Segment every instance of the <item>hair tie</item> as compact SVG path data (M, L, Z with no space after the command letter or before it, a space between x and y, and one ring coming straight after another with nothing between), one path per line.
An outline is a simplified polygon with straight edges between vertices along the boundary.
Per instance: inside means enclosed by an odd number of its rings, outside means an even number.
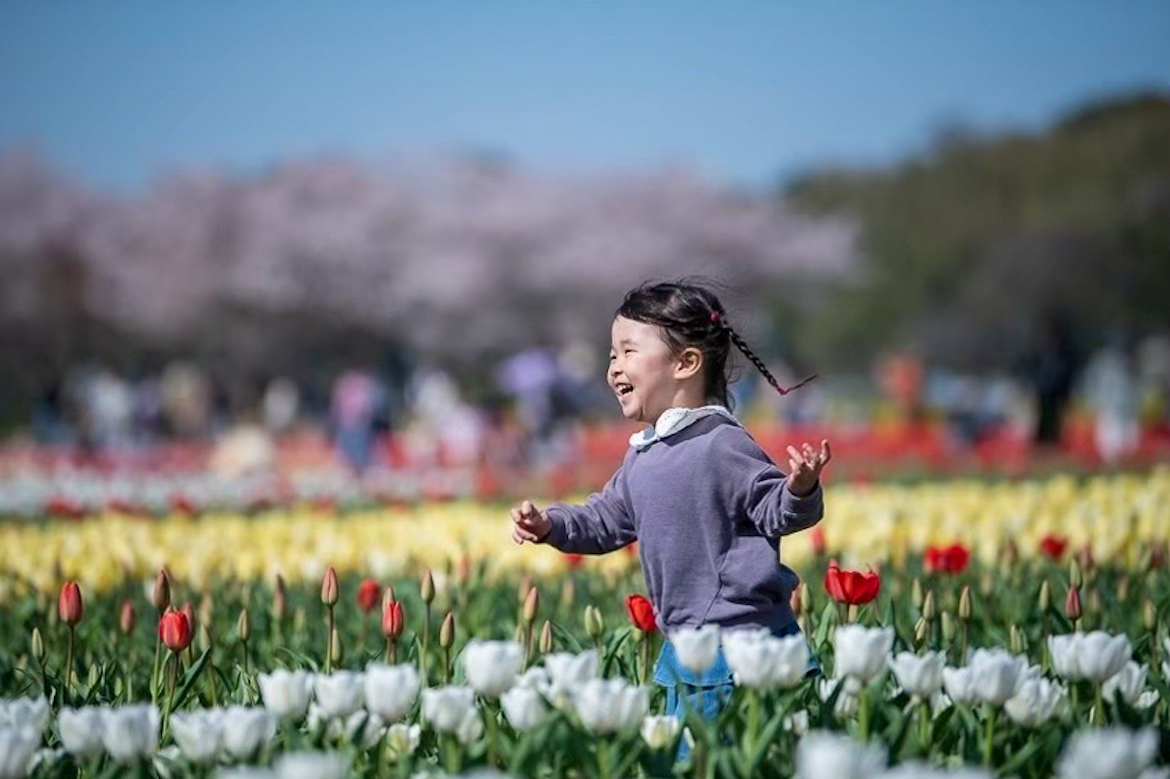
M721 316L719 312L713 310L710 314L710 320L712 324L719 324L721 321Z

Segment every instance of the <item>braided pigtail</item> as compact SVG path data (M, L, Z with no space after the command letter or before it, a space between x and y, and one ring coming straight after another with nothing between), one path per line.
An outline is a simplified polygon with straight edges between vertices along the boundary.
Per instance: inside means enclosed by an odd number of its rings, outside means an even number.
M817 375L813 374L790 387L786 388L782 387L763 362L748 346L744 340L723 318L719 312L712 310L710 317L712 323L726 332L732 342L744 355L763 375L770 385L776 389L781 395L785 395L815 379Z

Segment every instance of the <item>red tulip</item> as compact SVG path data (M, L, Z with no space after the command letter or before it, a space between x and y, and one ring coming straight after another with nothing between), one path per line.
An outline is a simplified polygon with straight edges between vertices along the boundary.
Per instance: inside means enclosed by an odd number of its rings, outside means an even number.
M59 596L59 618L61 622L70 625L75 625L81 621L83 614L83 604L81 592L78 584L74 581L66 581L61 588Z
M925 569L929 572L935 573L940 572L954 574L963 572L967 567L971 553L964 545L956 543L946 547L928 547L924 554Z
M191 603L188 601L181 610L181 613L185 616L192 631L194 631L195 625L195 620L194 611Z
M580 568L584 563L584 555L575 553L569 553L565 555L566 564L568 568L574 570Z
M655 617L652 605L648 599L641 595L636 594L626 597L626 607L630 621L637 629L645 633L653 633L657 630Z
M1040 542L1040 548L1043 553L1051 559L1059 561L1062 557L1068 545L1068 540L1062 536L1052 534L1048 534L1043 537Z
M122 604L119 619L119 628L123 634L128 635L133 631L136 616L133 604L129 599L125 599Z
M1070 587L1066 596L1065 609L1066 615L1069 619L1074 621L1080 618L1082 614L1082 607L1079 589L1076 587Z
M863 574L856 571L843 571L839 569L837 561L833 559L830 563L824 579L824 585L827 591L834 601L851 605L859 605L871 602L876 598L880 590L881 578L879 574L871 572Z
M368 613L374 610L378 606L381 599L381 589L379 583L375 580L371 578L367 578L360 585L357 595L357 599L359 607L364 613Z
M404 612L401 602L392 600L384 604L382 615L382 632L385 637L395 641L400 638L404 631L405 621Z
M166 647L176 653L183 651L190 645L192 637L191 623L183 611L169 611L161 617L159 624L159 636Z

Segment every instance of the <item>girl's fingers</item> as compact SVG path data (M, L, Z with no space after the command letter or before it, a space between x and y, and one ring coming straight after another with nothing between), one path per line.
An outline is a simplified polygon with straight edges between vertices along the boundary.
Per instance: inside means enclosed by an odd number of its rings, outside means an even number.
M519 509L515 507L510 509L510 514L512 519L515 524L521 523L522 519Z
M523 539L515 529L512 533L512 538L514 542L518 545L523 545L524 542Z
M526 517L530 517L536 513L533 504L528 500L524 500L521 505L521 513Z
M804 459L802 456L793 446L790 445L786 448L793 462L800 464L804 464Z
M824 439L821 444L821 458L822 462L827 464L832 459L832 452L830 444L828 440Z

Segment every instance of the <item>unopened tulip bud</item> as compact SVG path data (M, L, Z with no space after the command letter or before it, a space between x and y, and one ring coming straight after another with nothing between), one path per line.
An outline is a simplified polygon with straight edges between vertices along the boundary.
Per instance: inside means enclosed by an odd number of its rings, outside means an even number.
M342 644L338 630L334 628L331 634L330 649L330 658L332 663L336 665L341 663L343 658L343 653Z
M1069 564L1069 584L1070 588L1079 589L1083 584L1083 579L1081 565L1074 557Z
M539 649L542 654L547 654L551 652L553 647L553 636L551 624L550 620L545 620L540 634L539 645Z
M99 670L96 663L91 663L88 668L87 674L86 685L88 688L92 689L97 683L99 675Z
M941 627L944 640L949 643L955 638L955 624L954 620L951 616L950 612L944 611L941 616Z
M1156 605L1148 598L1144 601L1143 608L1143 624L1147 631L1153 633L1156 629L1158 623Z
M136 616L133 604L130 599L125 599L121 606L119 617L119 628L123 635L129 635L133 632Z
M299 605L293 612L292 626L295 633L302 633L305 628L307 620L305 609Z
M199 647L201 652L206 652L211 649L213 642L213 637L209 625L205 623L199 626Z
M38 627L34 627L31 634L30 645L32 656L36 659L38 663L43 663L45 658L45 648L42 635Z
M245 643L250 640L251 633L250 628L250 621L247 608L242 608L237 619L237 635L239 640Z
M929 624L925 618L919 617L916 622L914 635L916 644L923 645L927 640L929 628Z
M991 596L995 589L995 578L990 570L985 570L980 580L980 590L981 594L985 599Z
M600 610L591 605L587 605L584 614L584 621L587 634L595 641L599 641L604 632L604 620Z
M388 602L398 602L394 588L392 584L387 584L383 594L383 600L382 604L384 609Z
M277 574L273 592L272 613L275 620L282 621L286 618L288 606L286 586L282 576Z
M921 615L925 620L929 621L934 619L936 614L934 593L933 590L928 590L925 595L922 606Z
M194 631L196 627L196 622L195 620L194 609L189 601L184 604L181 611L186 617L191 628Z
M405 623L404 611L401 603L397 601L391 601L384 606L382 618L382 624L383 634L386 638L396 641L401 637L404 631Z
M435 588L432 574L430 569L426 569L422 575L420 585L420 595L423 602L428 605L433 602L435 595Z
M1128 600L1130 587L1130 577L1126 574L1122 574L1117 583L1117 599L1122 602Z
M1040 587L1038 599L1040 610L1042 614L1046 613L1050 610L1052 600L1051 591L1051 587L1048 580L1044 580Z
M515 627L514 632L514 641L519 644L524 645L526 638L524 625L522 623L518 623Z
M807 582L802 581L797 590L799 594L801 609L800 616L807 616L811 613L812 607L811 592Z
M83 615L83 601L79 585L73 581L67 581L61 588L58 604L58 615L60 621L71 626L79 623Z
M441 625L439 637L440 646L445 649L449 649L453 646L455 639L455 625L453 613L448 612L445 617Z
M518 601L522 604L526 599L532 587L532 582L531 575L526 572L521 579L518 586L517 593Z
M921 582L919 578L915 577L912 582L911 587L911 600L915 609L921 611L924 601L924 594Z
M334 567L330 566L323 578L321 589L321 602L330 607L334 606L338 602L339 596L339 587L337 574Z
M1098 588L1093 588L1088 591L1087 611L1092 615L1100 614L1102 607L1101 597Z
M471 578L472 567L470 559L467 555L463 555L460 559L457 566L457 581L459 585L466 586L469 582Z
M1017 624L1011 624L1009 634L1009 648L1012 653L1018 655L1023 655L1026 651L1026 639L1024 634Z
M533 585L528 592L524 601L522 614L524 623L530 626L534 623L538 615L539 603L539 589Z
M971 619L972 613L972 595L969 585L964 585L960 593L958 609L958 616L961 621L967 622Z
M561 591L561 605L566 610L571 610L575 599L575 589L574 578L565 578Z
M160 570L155 579L154 588L152 598L152 604L159 613L164 613L171 604L171 595L169 578L164 570Z
M1066 596L1065 609L1066 616L1074 622L1082 617L1082 607L1079 589L1075 587L1070 587Z

